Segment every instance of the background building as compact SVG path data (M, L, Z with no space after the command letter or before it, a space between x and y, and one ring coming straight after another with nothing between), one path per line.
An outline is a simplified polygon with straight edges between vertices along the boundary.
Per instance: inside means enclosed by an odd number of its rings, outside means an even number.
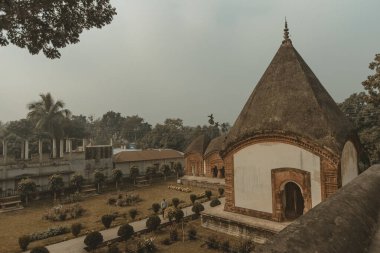
M132 167L138 167L140 175L145 175L148 168L151 167L155 167L158 171L164 164L168 165L173 171L175 163L180 163L183 168L184 162L184 156L182 152L170 149L150 149L146 150L138 150L122 151L114 155L113 158L114 167L122 170L122 171L125 176L129 176Z

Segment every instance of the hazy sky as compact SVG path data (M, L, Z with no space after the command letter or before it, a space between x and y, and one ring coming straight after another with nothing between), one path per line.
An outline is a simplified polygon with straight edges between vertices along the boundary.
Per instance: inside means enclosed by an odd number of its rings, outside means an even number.
M253 89L281 44L285 15L288 20L291 38L295 47L336 101L340 102L354 92L362 91L361 83L369 73L368 64L380 50L379 0L321 0L315 1L305 0L113 0L118 13L112 24L100 30L94 29L83 33L78 44L69 46L63 50L61 59L49 60L42 54L33 57L25 50L12 46L0 47L0 120L4 122L25 117L27 103L38 99L38 93L51 92L55 98L64 100L68 109L77 114L100 116L111 109L126 115L138 114L153 124L170 117L181 117L187 125L207 124L207 114L214 113L216 121L233 123Z

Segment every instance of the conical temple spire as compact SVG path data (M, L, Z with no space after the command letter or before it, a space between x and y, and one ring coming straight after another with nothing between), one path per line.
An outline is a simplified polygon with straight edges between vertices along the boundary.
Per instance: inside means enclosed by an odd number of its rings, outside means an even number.
M284 39L282 43L282 44L286 44L287 45L291 44L291 41L289 37L289 31L287 21L285 17L285 22L284 35Z

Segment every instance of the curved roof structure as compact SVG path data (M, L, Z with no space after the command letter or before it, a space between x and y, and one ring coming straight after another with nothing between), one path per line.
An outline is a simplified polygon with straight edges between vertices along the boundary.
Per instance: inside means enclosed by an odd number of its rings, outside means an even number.
M215 138L211 140L211 141L207 147L206 152L205 150L204 156L206 156L214 152L218 152L222 150L223 142L224 141L226 137L225 135L221 135L221 136Z
M192 153L198 153L202 155L203 155L210 141L209 137L207 135L203 134L194 139L186 149L185 152L185 154Z
M224 150L240 141L253 137L256 133L266 131L289 133L309 139L320 145L328 148L338 155L342 149L345 142L353 130L353 127L312 71L293 46L291 41L288 36L288 31L286 26L285 33L285 39L246 103L228 135L224 144Z

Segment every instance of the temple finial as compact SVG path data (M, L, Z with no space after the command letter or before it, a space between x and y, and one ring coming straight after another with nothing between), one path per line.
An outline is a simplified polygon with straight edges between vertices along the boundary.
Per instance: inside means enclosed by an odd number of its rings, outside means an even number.
M291 41L289 37L289 31L287 21L285 16L285 22L284 35L284 39L282 43L285 44L291 44Z

